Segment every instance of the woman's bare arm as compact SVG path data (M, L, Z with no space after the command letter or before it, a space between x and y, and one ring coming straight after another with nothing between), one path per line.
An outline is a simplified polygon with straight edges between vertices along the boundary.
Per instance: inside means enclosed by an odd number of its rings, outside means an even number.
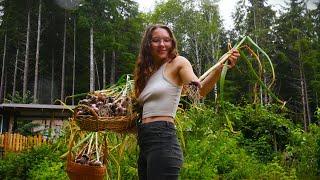
M198 85L200 89L200 96L203 97L207 95L213 88L219 79L220 77L223 65L222 64L219 66L214 70L200 82L198 78L194 73L192 67L190 63L187 59L183 59L185 60L181 61L179 72L180 79L181 79L183 84L188 84L192 82ZM228 57L229 63L229 68L235 66L237 58L241 55L239 53L237 50L233 50L233 51L229 58Z

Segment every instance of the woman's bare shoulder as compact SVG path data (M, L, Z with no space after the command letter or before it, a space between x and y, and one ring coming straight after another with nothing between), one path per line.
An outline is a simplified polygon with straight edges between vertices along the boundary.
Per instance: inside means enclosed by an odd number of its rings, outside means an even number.
M186 58L182 56L178 56L172 60L172 64L173 63L177 66L181 67L185 66L189 66L190 64L189 60Z

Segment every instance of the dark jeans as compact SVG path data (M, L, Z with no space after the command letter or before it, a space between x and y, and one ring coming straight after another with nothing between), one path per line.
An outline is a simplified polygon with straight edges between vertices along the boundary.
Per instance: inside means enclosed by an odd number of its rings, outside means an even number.
M178 180L179 172L183 162L183 155L179 144L177 138L176 134L176 130L174 124L169 122L163 121L154 122L143 124L138 125L138 144L140 148L138 163L138 172L140 180Z

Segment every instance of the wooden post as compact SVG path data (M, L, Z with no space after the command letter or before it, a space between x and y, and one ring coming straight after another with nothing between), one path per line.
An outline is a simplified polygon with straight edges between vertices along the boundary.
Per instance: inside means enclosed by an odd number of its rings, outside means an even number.
M26 148L27 146L27 137L23 137L23 145L22 150Z
M15 113L11 112L9 114L9 120L8 133L12 133L14 121L14 114Z
M31 146L32 141L31 137L27 137L27 142L25 147L28 148L30 147L28 146Z
M8 140L9 138L8 150L11 150L12 148L13 137L11 133L9 133L9 137Z
M3 126L4 120L3 115L0 115L0 135L3 131Z
M38 139L38 144L36 145L41 145L42 143L42 136L41 135L37 135Z
M4 134L4 144L3 142L4 146L4 150L6 150L6 147L7 149L9 139L8 138L8 133Z
M20 133L19 135L18 142L18 146L17 151L21 151L22 149L22 143L23 137Z
M13 134L12 148L13 151L16 151L16 146L17 142L16 144L17 140L17 134Z
M0 134L0 147L4 147L4 134Z
M20 145L21 135L19 134L17 134L16 145L16 151L19 152L20 150Z

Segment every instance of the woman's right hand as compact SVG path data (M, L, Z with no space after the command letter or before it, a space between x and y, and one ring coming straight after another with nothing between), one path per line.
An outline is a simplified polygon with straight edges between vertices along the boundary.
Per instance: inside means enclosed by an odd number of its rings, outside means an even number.
M189 84L189 85L193 85L197 87L197 88L201 88L202 86L199 80L193 80L195 81L191 81Z
M236 49L231 49L232 53L231 54L228 58L229 63L228 66L230 68L234 67L236 64L237 60L240 56L240 54L238 50Z

